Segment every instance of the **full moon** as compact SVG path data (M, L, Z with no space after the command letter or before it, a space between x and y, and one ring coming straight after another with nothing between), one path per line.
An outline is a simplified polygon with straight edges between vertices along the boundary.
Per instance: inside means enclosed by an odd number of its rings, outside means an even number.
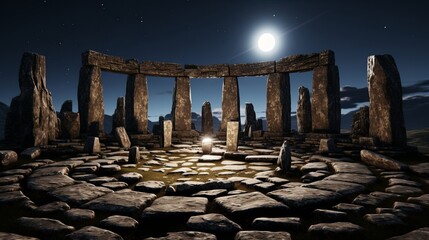
M258 46L260 50L264 52L268 52L272 50L275 46L275 39L273 35L269 33L264 33L259 37L258 42Z

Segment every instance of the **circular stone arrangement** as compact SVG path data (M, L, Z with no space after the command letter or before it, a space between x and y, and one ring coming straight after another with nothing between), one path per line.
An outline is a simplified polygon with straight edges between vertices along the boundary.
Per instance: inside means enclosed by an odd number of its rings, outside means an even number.
M157 149L151 150L140 147L140 161L136 164L128 164L128 152L112 147L102 147L102 154L96 155L77 154L63 159L39 159L0 172L0 209L2 216L0 223L0 239L212 239L385 239L396 236L391 239L429 237L429 224L426 220L429 215L429 163L421 163L408 166L402 170L385 170L360 161L359 157L346 151L322 155L314 151L305 151L297 147L292 147L292 161L290 171L284 174L274 171L281 146L260 147L242 146L237 153L225 153L225 145L215 145L212 155L203 155L199 143L175 145L169 149Z

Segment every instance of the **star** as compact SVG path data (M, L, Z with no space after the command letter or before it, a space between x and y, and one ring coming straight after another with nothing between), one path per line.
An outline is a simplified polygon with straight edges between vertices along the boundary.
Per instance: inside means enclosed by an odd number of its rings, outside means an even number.
M387 29L387 26L385 24L383 28L386 29Z

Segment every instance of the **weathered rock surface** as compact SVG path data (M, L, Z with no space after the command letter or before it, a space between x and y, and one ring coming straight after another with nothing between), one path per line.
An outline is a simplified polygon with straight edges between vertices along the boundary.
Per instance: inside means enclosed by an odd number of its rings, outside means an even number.
M304 210L308 211L314 209L318 207L329 205L334 203L340 199L342 196L335 192L317 189L302 187L294 187L292 188L288 188L276 190L268 193L268 197L269 196L277 200L282 202L288 206L293 210L296 211Z
M47 145L49 141L57 138L60 134L59 123L55 109L52 102L51 93L47 90L46 83L46 61L44 56L32 53L24 53L22 57L19 76L20 95L12 99L5 123L5 139L20 145L28 147L34 146Z
M404 170L408 168L408 166L398 161L384 155L373 152L369 150L361 150L360 154L361 156L361 160L366 163L374 166L380 168L387 170L391 170L395 171Z
M84 151L89 153L91 154L95 153L99 153L101 150L100 142L98 137L88 137L85 144L84 149Z
M223 82L222 95L222 116L220 132L227 132L227 123L231 121L240 121L240 103L239 90L238 81L237 77L225 77Z
M252 223L252 227L259 230L274 231L295 231L301 228L301 222L300 218L296 217L279 217L275 218L259 217L261 218L256 218Z
M6 166L10 164L14 163L18 161L18 156L16 152L11 150L3 150L5 151L0 151L0 166Z
M158 220L162 220L182 218L188 218L191 216L203 214L205 213L208 202L207 198L197 197L166 196L164 196L155 200L151 206L147 208L143 211L142 217L144 221Z
M370 126L369 117L369 107L365 106L360 108L358 112L356 112L353 116L351 132L351 136L356 138L359 137L367 137L369 134L369 124Z
M47 238L52 238L56 239L63 238L67 234L72 232L76 229L74 227L66 225L58 220L46 218L39 218L21 217L17 219L16 223L20 230L24 233L32 235L38 237L46 239Z
M212 214L207 214L194 216L190 217L186 225L189 230L205 232L212 233L216 235L225 235L234 236L237 232L242 230L240 226L236 223L230 220L221 214L211 213Z
M368 88L370 104L369 111L370 124L369 131L369 136L378 138L381 143L384 144L393 145L401 147L406 146L406 131L404 122L402 98L402 89L400 76L395 61L392 56L387 54L385 55L373 55L368 57L368 62L367 66L368 74Z
M103 88L101 78L101 69L96 66L82 66L80 71L78 89L78 111L80 115L81 133L89 135L87 136L94 136L98 137L100 134L104 133L104 111Z
M304 187L314 188L322 190L332 191L344 196L350 196L362 192L366 189L363 185L355 183L347 182L342 182L323 179L325 180L318 181L308 184L304 185Z
M134 189L137 191L147 192L152 193L157 193L159 192L166 187L165 183L161 181L144 181L136 184Z
M333 223L321 223L310 226L308 230L312 237L319 239L358 239L365 239L365 230L361 226L348 222L335 222Z
M118 215L113 215L100 221L100 226L102 227L113 231L122 233L132 231L136 229L138 227L139 223L134 219L130 217Z
M80 133L80 117L79 113L69 112L65 112L60 115L62 116L61 121L62 133L62 137L68 139L76 139L79 137Z
M191 98L190 77L177 77L175 81L175 85L173 97L173 104L171 113L172 115L173 131L190 131L191 129L192 118L191 109Z
M311 103L309 91L308 89L300 85L299 90L298 103L296 118L297 116L297 124L298 132L301 133L307 133L311 132L312 128L311 104Z
M93 200L81 206L83 208L87 208L92 210L104 212L135 217L139 215L143 209L155 200L156 195L148 193L133 191L127 189L108 194Z
M178 240L176 239L185 240L215 240L217 239L215 235L208 233L199 232L193 231L184 231L180 232L173 232L167 233L167 236L163 237L155 238L153 237L147 238L144 240Z
M289 207L259 192L252 192L248 193L232 196L219 197L214 200L216 204L220 206L226 213L228 215L235 219L237 218L246 217L274 216L278 216L287 213L289 209Z
M239 121L229 121L227 124L226 130L227 132L226 136L227 140L226 145L226 151L231 152L236 152L238 148L239 130L240 128Z
M66 220L74 223L81 223L87 221L93 220L95 217L95 212L92 210L86 209L72 208L64 213L64 216Z
M131 143L127 133L124 127L118 127L114 129L115 136L118 141L120 146L127 149L131 147Z
M62 187L72 185L75 183L75 180L67 176L60 174L58 175L47 176L39 177L30 177L27 182L26 186L30 191L39 192L46 192Z
M0 239L9 240L40 240L37 238L29 237L12 233L2 232L0 232Z
M277 232L263 231L239 231L235 237L235 240L252 240L269 239L286 240L290 240L292 239L289 233L287 232L281 231Z
M102 196L113 191L107 188L101 187L96 187L95 185L87 183L82 183L80 184L58 188L50 192L49 191L49 195L55 198L70 204L73 205L80 205L84 203L94 199Z
M429 177L429 163L421 163L414 165L410 166L411 171L412 171L424 177Z
M67 239L74 240L81 240L85 239L98 240L107 240L105 239L114 240L123 240L123 238L119 235L111 231L96 227L92 226L87 226L67 235Z
M290 82L289 75L285 73L274 73L268 75L267 84L266 94L267 100L266 117L267 121L267 131L271 133L276 133L282 136L290 132L291 125L291 121L290 116L291 112L290 105L291 107L290 92Z
M429 227L423 227L425 228L420 228L410 232L403 235L398 236L387 239L390 240L406 240L429 239Z
M148 132L148 98L147 81L147 77L141 74L135 74L133 75L129 75L127 80L126 95L125 108L125 112L126 130L131 133L142 133L144 134Z

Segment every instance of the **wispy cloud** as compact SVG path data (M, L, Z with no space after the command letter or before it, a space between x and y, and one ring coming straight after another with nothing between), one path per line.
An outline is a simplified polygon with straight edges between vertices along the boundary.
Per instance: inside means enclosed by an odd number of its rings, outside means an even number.
M173 91L171 90L167 90L165 91L157 92L156 95L172 95L173 93Z

